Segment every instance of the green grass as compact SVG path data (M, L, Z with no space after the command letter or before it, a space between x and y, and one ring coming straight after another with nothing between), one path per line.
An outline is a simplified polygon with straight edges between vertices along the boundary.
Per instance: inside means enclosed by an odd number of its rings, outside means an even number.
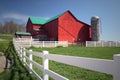
M13 36L14 35L4 34L0 34L0 52L5 52L5 51L8 47L10 41L12 40Z
M87 57L95 58L106 59L113 59L113 55L115 54L119 54L120 52L120 47L64 47L56 48L58 47L54 48L36 48L32 47L28 49L32 49L34 51L42 52L44 50L48 50L50 54L51 52L53 54L68 55L72 56Z
M36 78L32 75L30 74L26 67L25 68L19 59L17 54L12 43L13 42L10 42L8 48L6 50L5 54L6 58L10 60L11 62L10 69L6 70L2 73L0 75L0 80L36 80Z
M99 47L70 47L62 48L64 47L54 48L36 48L32 47L27 49L33 49L31 50L40 52L44 50L48 50L49 52L53 54L68 55L72 56L87 57L93 58L108 59L113 59L113 55L115 54L119 54L120 52L120 47L116 48L118 47L103 47L105 48ZM50 66L49 66L51 70L52 70L60 74L61 75L66 77L70 79L71 80L112 80L112 76L110 75L98 72L85 69L72 66L71 66L64 64L52 61L49 62ZM36 61L40 63L41 64L42 64L40 59L39 61L37 57L36 60ZM51 78L50 80L52 80Z
M13 36L14 35L8 34L0 34L0 39L1 39L8 40L6 41L12 40Z
M0 80L36 80L34 76L30 74L29 73L27 69L27 68L24 67L22 63L21 63L15 50L14 49L14 45L13 47L12 41L13 35L4 34L0 34L0 52L6 53L2 55L4 55L9 59L11 63L10 67L11 68L4 71L5 72L0 73Z
M18 58L11 43L9 44L10 41L12 41L13 36L11 35L0 34L0 52L4 52L8 54L7 55L9 54L9 57L12 63L11 68L7 70L0 74L0 80L34 80L33 75L30 75L27 70L21 63ZM108 48L110 47L105 47L103 48L99 47L93 48L95 47L70 47L62 48L64 47L50 48L36 48L32 47L28 49L33 49L31 50L40 52L44 50L48 50L49 52L53 54L68 55L72 56L87 57L95 58L108 59L113 59L113 55L115 54L119 54L120 52L120 47L116 48L114 47ZM57 73L70 79L71 80L112 80L112 76L107 74L97 72L85 69L72 66L71 66L64 64L52 61L50 61L49 64L50 64L49 68ZM42 64L42 60L36 57L34 57L32 58L40 64ZM38 73L42 76L42 73L37 68L33 67ZM53 80L51 77L50 80Z

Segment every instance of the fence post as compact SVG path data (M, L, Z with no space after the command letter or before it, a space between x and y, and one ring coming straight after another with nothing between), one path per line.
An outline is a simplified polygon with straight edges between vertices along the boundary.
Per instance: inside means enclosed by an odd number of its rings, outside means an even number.
M57 47L57 41L55 41L55 47Z
M120 41L117 42L117 47L120 47Z
M109 42L109 47L111 47L111 42Z
M44 42L43 40L43 47L45 47Z
M98 46L97 45L97 41L94 41L94 47Z
M87 40L86 42L86 48L87 46Z
M20 47L20 59L22 62L22 51L23 53L22 47Z
M113 76L113 80L120 80L120 54L116 54L115 56L114 54L114 60L115 70L113 71L115 71Z
M26 50L27 49L23 48L23 56L24 66L26 62Z
M47 51L43 51L43 70L44 68L43 73L43 80L49 80L49 78L45 71L46 70L50 69L49 68L49 63L47 58L46 57L47 53L48 54L50 53Z
M102 46L103 47L104 47L103 43L103 39L101 42Z
M66 43L67 43L67 48L69 45L68 40Z
M31 48L32 44L32 36L30 40L29 39L30 46Z
M116 43L116 47L118 47L117 44L117 40Z
M32 61L31 63L32 59L32 50L29 50L30 54L29 52L29 56L30 62L29 63L30 75L32 72L31 73L32 66Z

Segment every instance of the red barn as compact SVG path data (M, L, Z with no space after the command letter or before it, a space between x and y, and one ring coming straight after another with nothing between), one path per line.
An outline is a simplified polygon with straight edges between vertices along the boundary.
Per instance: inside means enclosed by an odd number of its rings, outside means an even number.
M47 20L40 18L35 18L31 17L29 18L27 23L26 30L27 32L32 33L30 34L34 37L32 38L39 38L41 40L57 41L61 41L76 42L84 42L88 40L91 40L91 26L87 24L76 19L73 14L69 11L67 11L63 13L56 16L52 18Z

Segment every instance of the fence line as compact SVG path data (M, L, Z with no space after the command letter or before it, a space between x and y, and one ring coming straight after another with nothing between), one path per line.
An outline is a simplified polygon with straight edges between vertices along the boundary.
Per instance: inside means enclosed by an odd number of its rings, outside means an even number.
M49 76L56 80L68 80L70 79L66 78L65 77L58 74L50 70L49 69L49 60L51 60L62 63L70 65L84 68L92 70L101 72L113 75L113 80L120 80L120 54L118 54L114 55L113 60L100 59L92 58L77 57L69 56L59 55L53 54L49 54L49 52L47 51L43 51L42 53L36 52L31 51L33 50L29 50L29 51L24 48L20 48L15 42L13 39L14 46L16 50L17 51L21 61L26 65L24 66L28 66L30 70L30 73L32 73L36 76L38 80L42 80L42 78L33 70L32 65L36 66L37 68L43 72L43 80L49 80ZM43 60L43 65L41 65L34 61L32 59L33 56L41 57ZM27 64L26 59L29 60L29 64ZM26 53L30 54L29 55L29 57L26 56Z
M16 42L17 43L21 46L24 47L28 47L32 46L37 47L55 47L59 46L68 47L68 41L39 41L38 39L26 38L14 38L14 39Z
M86 41L86 47L120 47L120 41Z
M18 53L20 59L23 63L23 64L29 68L30 73L33 73L38 80L49 80L48 75L52 77L53 79L58 80L70 80L66 78L50 70L49 71L49 67L48 63L49 63L47 58L46 57L47 53L48 55L48 51L43 51L42 54L37 52L32 52L32 50L29 50L29 51L24 48L19 47L14 41L13 39L14 46L15 48ZM43 60L43 65L41 65L36 62L32 60L33 55L39 57L41 57ZM43 72L43 79L34 71L32 67L33 65L37 67L37 68ZM26 56L27 52L29 55L29 57ZM28 60L29 62L29 64L25 61Z

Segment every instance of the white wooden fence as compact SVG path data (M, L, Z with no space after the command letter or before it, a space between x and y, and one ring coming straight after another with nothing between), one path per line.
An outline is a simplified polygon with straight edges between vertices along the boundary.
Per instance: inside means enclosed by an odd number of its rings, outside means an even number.
M120 41L86 41L86 47L120 47Z
M59 46L68 47L68 41L40 41L36 39L28 38L14 38L14 41L16 41L16 43L20 45L22 47L32 47L30 46L39 47L55 47Z
M120 54L118 54L114 55L113 60L100 59L92 58L77 57L69 56L59 55L53 54L49 54L49 52L47 51L43 51L42 53L38 52L32 52L32 50L29 50L29 51L24 48L20 48L16 43L16 42L13 41L14 45L15 48L18 53L19 56L21 61L25 64L25 66L29 67L30 71L30 73L33 73L36 77L39 80L49 80L49 76L56 80L69 80L69 79L54 72L49 69L49 60L51 60L62 63L70 65L79 67L91 70L98 71L104 73L113 75L113 80L120 80ZM43 65L41 65L36 62L32 60L32 57L33 55L39 57L41 57L43 60ZM32 65L36 66L37 68L43 72L43 78L42 78L33 70ZM29 64L26 63L26 59L29 60ZM30 54L29 55L29 57L26 56L26 53Z

